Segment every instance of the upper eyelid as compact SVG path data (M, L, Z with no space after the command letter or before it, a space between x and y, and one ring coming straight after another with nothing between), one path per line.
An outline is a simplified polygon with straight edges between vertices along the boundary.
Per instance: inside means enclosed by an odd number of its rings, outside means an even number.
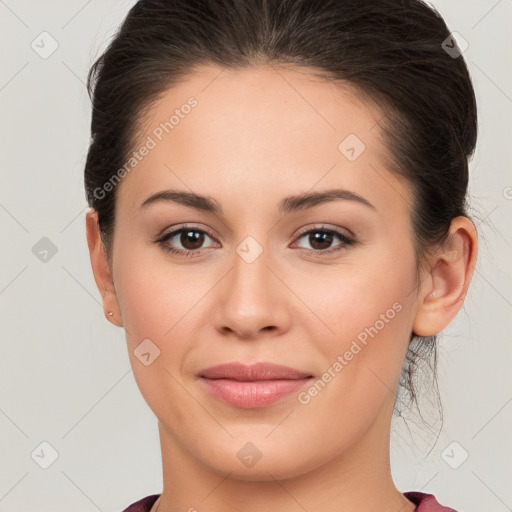
M312 226L301 228L295 236L300 236L307 233L311 231L332 231L337 232L341 230L346 230L349 234L345 236L355 236L353 232L347 228L336 227L332 227L324 224L320 225ZM209 230L202 227L194 226L185 224L185 225L174 228L168 231L165 229L159 237L159 238L168 236L182 231L187 229L200 231L205 233L212 238L217 238Z
M356 236L352 231L347 228L336 227L332 227L324 224L316 226L312 226L305 228L301 228L295 237L299 237L312 231L321 231L334 232L345 236L348 238L355 238ZM347 234L343 233L343 231L347 231Z
M168 231L164 231L162 235L158 236L157 241L165 241L170 239L187 230L203 232L213 240L217 241L215 236L207 230L203 228L201 228L194 226L190 226L186 225L176 228L174 228Z

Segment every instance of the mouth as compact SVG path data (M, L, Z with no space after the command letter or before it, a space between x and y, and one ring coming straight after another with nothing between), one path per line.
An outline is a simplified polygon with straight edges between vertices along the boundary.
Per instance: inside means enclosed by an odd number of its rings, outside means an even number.
M197 375L208 393L222 402L240 408L259 408L266 407L298 391L314 378L312 374L289 367L267 362L262 362L250 365L236 362L214 366L201 371Z

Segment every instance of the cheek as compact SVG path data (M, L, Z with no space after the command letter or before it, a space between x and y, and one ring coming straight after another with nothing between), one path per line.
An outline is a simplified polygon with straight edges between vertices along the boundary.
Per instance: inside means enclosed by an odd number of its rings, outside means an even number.
M414 255L404 249L399 260L390 247L388 252L363 262L334 269L331 275L318 273L303 280L297 295L308 298L307 305L316 315L309 314L310 335L316 349L322 353L323 368L318 368L322 372L329 370L336 375L328 394L332 400L343 399L349 401L352 407L358 410L360 404L379 406L385 396L397 383L410 338L412 326L413 295L411 289L415 273ZM327 381L330 376L324 374Z
M128 352L135 379L141 393L151 409L160 417L169 407L169 403L173 403L173 421L176 425L186 423L186 416L191 414L183 404L183 390L178 382L181 378L182 365L190 348L190 340L194 338L193 331L199 321L196 315L199 308L194 308L206 291L193 280L194 275L192 270L187 271L184 267L173 269L171 265L162 265L139 256L134 252L119 261L116 270L116 289L126 334ZM144 353L150 353L146 359L144 364Z
M131 342L135 342L139 339L149 338L161 341L172 338L173 334L187 324L189 314L205 292L203 288L208 285L201 286L202 280L197 279L197 272L191 267L173 265L167 262L161 256L157 258L148 258L152 252L141 247L140 251L133 250L130 254L118 259L116 271L116 290L128 338Z
M365 334L370 327L375 326L379 332L389 332L407 319L408 314L404 311L412 305L413 296L410 292L414 271L413 261L404 258L399 267L394 263L395 259L390 257L387 261L382 257L371 260L333 267L329 269L321 269L316 272L310 272L308 276L303 273L289 273L287 277L308 310L309 321L303 314L302 320L307 322L311 327L313 323L319 323L319 328L324 334L325 344L331 347L343 348L344 341L359 337L364 340Z

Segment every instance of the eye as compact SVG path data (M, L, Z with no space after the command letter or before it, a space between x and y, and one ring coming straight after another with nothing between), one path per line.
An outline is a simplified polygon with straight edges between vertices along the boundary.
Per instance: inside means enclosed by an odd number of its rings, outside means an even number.
M186 256L193 256L200 255L202 251L201 250L206 238L214 239L207 231L198 228L185 226L165 234L155 242L159 244L167 251L171 253Z
M356 240L340 231L332 228L326 228L322 226L318 228L310 229L299 235L298 240L305 239L312 249L307 252L319 254L330 253L339 251L356 244ZM332 247L332 243L337 241L340 242ZM303 248L308 249L307 247L301 246Z
M170 253L182 256L193 257L201 255L204 248L203 246L207 238L214 239L214 237L206 231L195 227L184 226L165 234L156 241L164 250ZM337 252L342 250L357 243L355 239L336 229L322 226L304 231L298 236L298 240L304 239L306 243L310 244L311 249L300 245L298 246L303 249L312 254L321 254ZM212 245L209 247L220 246L217 242L214 243L218 245ZM337 241L336 245L331 245Z

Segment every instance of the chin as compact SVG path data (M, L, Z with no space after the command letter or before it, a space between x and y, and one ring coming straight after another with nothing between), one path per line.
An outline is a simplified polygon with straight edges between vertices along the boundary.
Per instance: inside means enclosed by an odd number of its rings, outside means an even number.
M210 453L208 459L203 461L213 470L222 474L229 474L231 478L243 481L267 481L282 480L297 477L311 470L312 464L306 460L303 453L298 448L290 447L287 451L283 446L267 445L260 450L256 449L254 445L244 443L242 447L237 449L233 452L233 444L226 446L224 450L212 458Z
M261 461L251 468L242 468L240 464L226 464L226 466L211 468L222 474L229 474L230 478L241 481L253 482L256 481L266 482L267 481L284 480L297 477L307 472L307 470L302 470L292 464L282 465L284 464L266 464Z

